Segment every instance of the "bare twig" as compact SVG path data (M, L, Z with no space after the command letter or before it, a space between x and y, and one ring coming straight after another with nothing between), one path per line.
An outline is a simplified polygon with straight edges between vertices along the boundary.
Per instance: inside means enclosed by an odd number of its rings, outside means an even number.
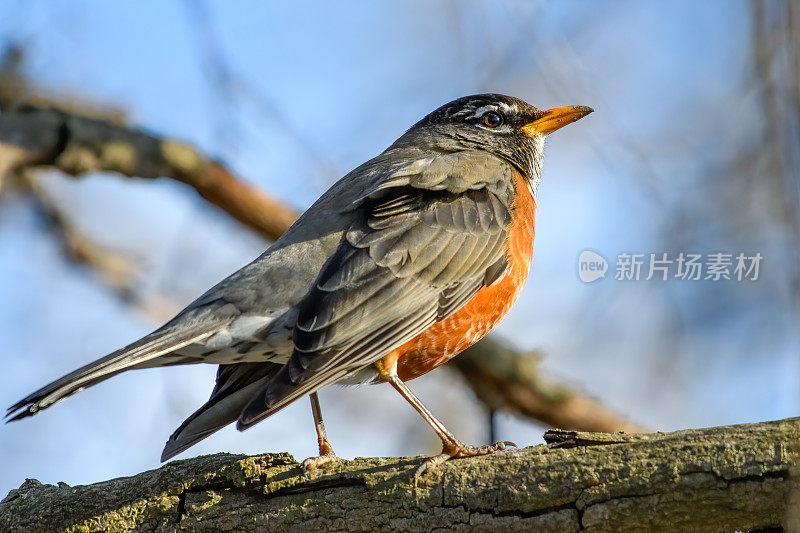
M321 177L327 180L339 175L339 169L306 135L293 126L278 106L244 76L234 71L225 59L207 3L199 0L184 1L185 10L191 21L189 28L193 31L202 62L209 78L210 84L217 96L216 100L227 110L246 105L290 141L301 151L305 159L312 163L314 171ZM233 123L230 117L218 117L217 132L222 137L232 134L228 131Z

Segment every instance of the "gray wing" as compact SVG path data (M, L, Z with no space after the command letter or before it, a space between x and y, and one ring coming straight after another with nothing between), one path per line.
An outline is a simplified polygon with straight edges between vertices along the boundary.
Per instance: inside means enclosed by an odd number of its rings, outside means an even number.
M239 419L238 428L246 428L303 395L355 373L463 306L475 293L501 275L506 268L505 245L514 190L511 168L503 161L482 153L457 153L446 156L418 161L373 184L354 207L361 213L346 234L334 255L323 268L313 288L299 305L299 313L293 334L294 350L288 363L261 393L250 402Z

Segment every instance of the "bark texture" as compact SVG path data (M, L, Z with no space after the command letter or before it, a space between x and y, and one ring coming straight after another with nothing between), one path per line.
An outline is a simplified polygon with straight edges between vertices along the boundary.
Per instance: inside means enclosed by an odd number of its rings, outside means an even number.
M747 531L783 528L787 531L800 531L796 474L800 455L800 417L781 421L643 435L550 431L546 435L547 444L480 458L451 461L413 485L412 473L420 458L357 458L303 476L297 462L287 453L248 456L220 454L173 462L156 470L87 486L45 485L30 479L0 502L0 530L5 531L277 531L372 531L383 528L401 532L446 530L539 531Z

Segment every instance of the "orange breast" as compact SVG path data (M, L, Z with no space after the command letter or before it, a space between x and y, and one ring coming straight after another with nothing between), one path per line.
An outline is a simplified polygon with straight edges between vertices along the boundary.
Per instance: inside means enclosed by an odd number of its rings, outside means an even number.
M464 306L448 318L431 326L422 333L399 347L383 359L385 366L390 367L396 360L399 377L405 381L418 377L441 365L481 339L504 317L516 301L527 278L532 258L536 204L522 176L517 174L516 193L513 208L513 217L509 229L506 251L509 265L504 275L490 286L483 288Z

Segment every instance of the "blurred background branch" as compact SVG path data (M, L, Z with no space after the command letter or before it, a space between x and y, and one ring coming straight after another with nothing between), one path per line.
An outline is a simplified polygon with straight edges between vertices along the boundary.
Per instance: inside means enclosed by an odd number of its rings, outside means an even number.
M4 113L0 119L0 172L35 166L50 166L68 175L77 176L100 171L115 172L125 176L151 179L166 177L185 183L196 190L202 197L227 212L237 220L269 239L276 239L297 217L294 212L266 194L256 190L235 177L219 162L208 159L191 146L175 140L162 138L117 124L53 108L47 109L25 105L15 111Z
M538 366L544 355L538 352L525 353L513 349L498 339L498 335L490 335L449 362L449 366L456 368L467 381L480 400L492 410L501 410L527 417L556 428L581 428L585 431L610 432L622 431L632 433L650 431L643 426L632 423L572 386L566 385L546 376Z

